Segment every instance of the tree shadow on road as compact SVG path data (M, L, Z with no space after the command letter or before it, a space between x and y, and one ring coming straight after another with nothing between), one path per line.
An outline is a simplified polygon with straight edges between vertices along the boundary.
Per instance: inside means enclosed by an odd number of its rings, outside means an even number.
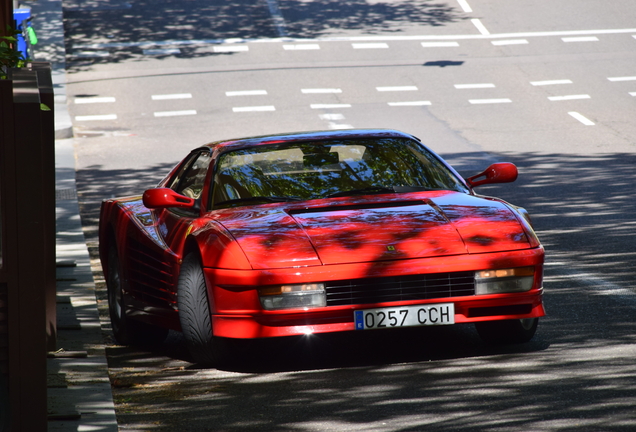
M93 64L114 63L128 61L142 61L149 55L159 59L174 56L187 59L212 56L230 56L236 53L217 53L209 47L230 40L251 40L274 38L311 39L352 34L359 35L401 34L409 29L442 26L466 19L459 9L441 1L419 0L379 1L358 0L342 1L283 0L276 2L246 0L224 1L192 1L172 0L152 1L94 0L87 2L65 0L64 7L65 39L69 56L67 60L69 73L90 69ZM163 54L145 54L144 49L173 48ZM165 41L180 41L171 45Z
M547 251L545 287L548 316L542 319L536 338L528 344L497 348L482 344L471 326L460 326L313 336L254 342L241 347L239 361L219 370L198 368L190 363L182 341L176 335L162 348L154 351L111 345L108 349L112 383L120 425L131 429L243 431L373 430L409 431L426 430L524 431L529 430L635 430L633 407L636 402L636 327L632 287L636 285L635 251L636 237L636 207L632 191L636 178L636 154L577 155L526 153L490 155L517 164L521 175L515 184L491 186L478 189L481 194L499 196L528 209ZM109 171L97 166L78 171L77 179L86 236L93 253L100 199L116 195L138 194L155 184L173 165L164 164L143 169ZM452 161L462 174L471 175L483 154L452 154Z

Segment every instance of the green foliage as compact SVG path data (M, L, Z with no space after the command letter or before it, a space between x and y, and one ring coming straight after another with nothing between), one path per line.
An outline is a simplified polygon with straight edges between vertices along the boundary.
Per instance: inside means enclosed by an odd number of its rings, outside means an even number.
M17 39L15 36L21 32L14 29L10 26L7 26L6 33L11 36L4 36L0 37L0 79L7 79L7 72L9 68L24 67L28 59L24 58L21 52L16 49Z

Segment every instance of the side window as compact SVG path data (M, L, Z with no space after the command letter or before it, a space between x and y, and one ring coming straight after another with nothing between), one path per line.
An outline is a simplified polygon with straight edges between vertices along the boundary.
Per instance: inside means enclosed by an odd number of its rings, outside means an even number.
M170 187L176 192L191 198L199 199L203 190L205 179L211 159L210 152L206 150L194 155L191 160L185 164L174 179Z

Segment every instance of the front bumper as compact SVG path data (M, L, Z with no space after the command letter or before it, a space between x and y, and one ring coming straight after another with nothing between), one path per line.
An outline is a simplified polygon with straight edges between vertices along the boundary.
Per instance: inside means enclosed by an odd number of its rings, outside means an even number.
M467 323L485 321L542 317L546 314L543 307L542 270L544 255L543 247L518 251L410 260L264 270L236 270L204 268L209 292L213 331L216 336L232 338L260 338L346 331L354 330L354 311L373 308L450 303L455 304L455 323ZM268 285L315 282L359 278L379 277L446 272L460 272L523 266L535 266L536 270L533 288L528 292L450 297L407 301L320 307L315 308L266 311L262 309L256 288Z

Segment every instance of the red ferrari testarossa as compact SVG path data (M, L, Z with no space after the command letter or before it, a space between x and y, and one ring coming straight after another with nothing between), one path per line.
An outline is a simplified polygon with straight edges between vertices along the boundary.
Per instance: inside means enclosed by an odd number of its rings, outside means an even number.
M225 354L227 338L261 338L329 332L351 331L462 323L474 323L481 338L490 343L516 343L530 341L536 330L538 318L544 315L542 283L544 252L525 210L495 198L476 195L472 189L480 184L514 182L518 169L510 163L495 163L479 174L464 180L455 170L413 136L393 130L346 130L274 135L216 142L195 149L156 186L140 196L104 200L100 220L100 255L108 286L108 298L114 336L122 344L165 337L169 328L182 332L195 362L213 365Z

